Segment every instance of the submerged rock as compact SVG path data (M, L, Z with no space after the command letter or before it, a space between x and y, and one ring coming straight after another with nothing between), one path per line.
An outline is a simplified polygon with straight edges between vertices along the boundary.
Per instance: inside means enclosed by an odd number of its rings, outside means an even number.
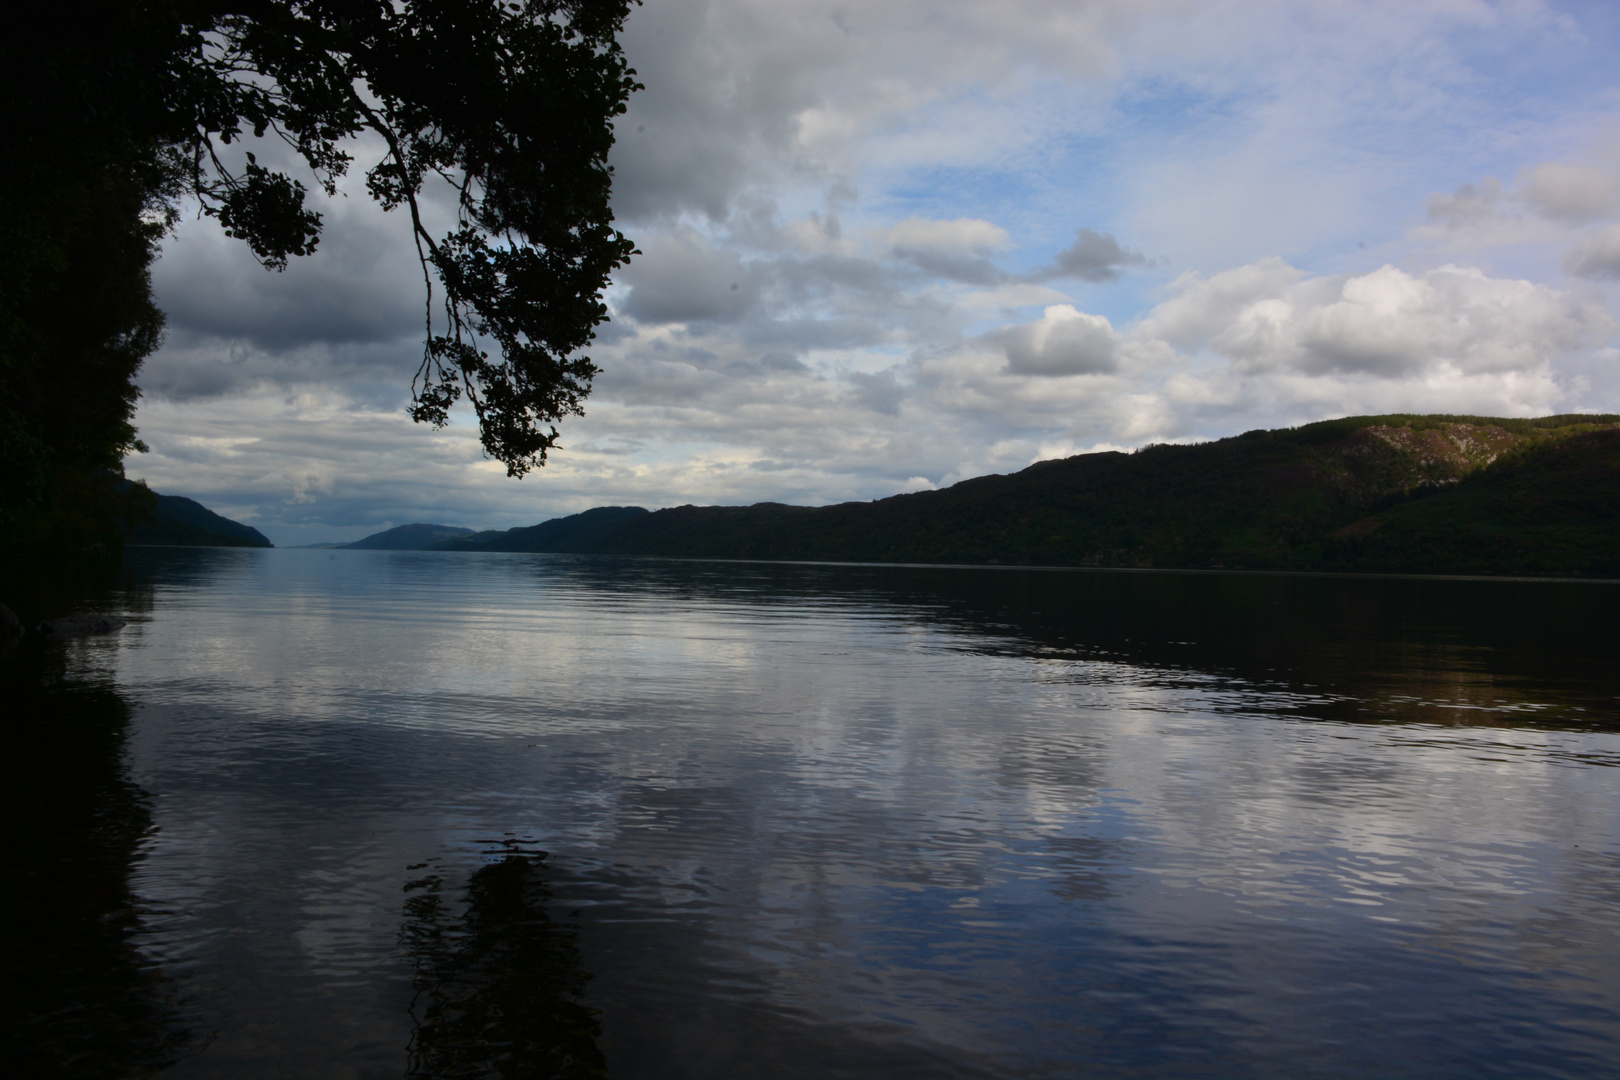
M0 639L8 639L19 636L23 633L23 627L20 621L13 611L5 603L0 603Z
M35 631L47 639L62 639L72 637L105 634L115 632L127 625L124 620L108 617L75 615L39 622Z

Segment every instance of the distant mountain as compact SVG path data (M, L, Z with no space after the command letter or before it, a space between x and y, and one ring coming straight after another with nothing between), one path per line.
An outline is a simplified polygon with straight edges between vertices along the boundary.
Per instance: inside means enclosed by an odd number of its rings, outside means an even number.
M1422 572L1620 574L1620 416L1563 415L1530 420L1481 417L1396 415L1348 418L1243 435L1203 444L1149 446L1130 454L1108 452L1041 462L1015 474L978 477L942 490L818 508L763 504L747 507L679 507L651 513L636 507L605 507L523 529L476 534L440 545L451 550L535 551L761 559Z
M272 543L258 530L215 513L188 497L157 494L154 516L132 529L124 542L136 546L168 545L201 546L274 547Z
M472 529L445 525L417 523L400 526L368 536L358 541L338 546L353 549L378 550L421 550L431 548L439 544L473 534Z

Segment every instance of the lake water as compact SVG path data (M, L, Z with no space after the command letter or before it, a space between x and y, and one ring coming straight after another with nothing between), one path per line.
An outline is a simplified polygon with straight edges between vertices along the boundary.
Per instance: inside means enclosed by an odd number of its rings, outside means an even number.
M131 621L116 636L17 648L5 659L8 811L21 837L8 859L7 975L20 1000L7 1041L31 1075L210 1077L1189 1077L1593 1077L1620 1074L1620 585L1615 584L803 565L391 552L146 549L130 551L116 581L81 590L84 605Z

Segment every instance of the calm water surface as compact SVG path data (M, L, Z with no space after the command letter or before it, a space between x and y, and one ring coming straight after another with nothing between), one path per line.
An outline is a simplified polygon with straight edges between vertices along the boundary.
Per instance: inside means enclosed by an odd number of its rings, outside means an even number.
M131 552L115 586L84 592L84 605L131 620L119 635L61 645L25 644L7 657L8 796L23 839L12 855L7 980L23 994L10 1041L40 1075L207 1077L591 1076L634 1077L1597 1077L1620 1073L1620 586L1595 584L816 566L423 553L150 549Z

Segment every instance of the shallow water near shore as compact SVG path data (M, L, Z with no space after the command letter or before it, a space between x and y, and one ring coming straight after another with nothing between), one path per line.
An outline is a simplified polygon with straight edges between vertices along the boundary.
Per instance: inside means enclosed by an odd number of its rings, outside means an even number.
M14 702L8 782L25 839L10 874L23 901L7 929L23 1030L47 1075L281 1076L938 1077L1593 1077L1620 1068L1620 587L1613 584L762 564L524 555L132 548L117 579L86 603L131 625L110 636L20 647L3 660Z

